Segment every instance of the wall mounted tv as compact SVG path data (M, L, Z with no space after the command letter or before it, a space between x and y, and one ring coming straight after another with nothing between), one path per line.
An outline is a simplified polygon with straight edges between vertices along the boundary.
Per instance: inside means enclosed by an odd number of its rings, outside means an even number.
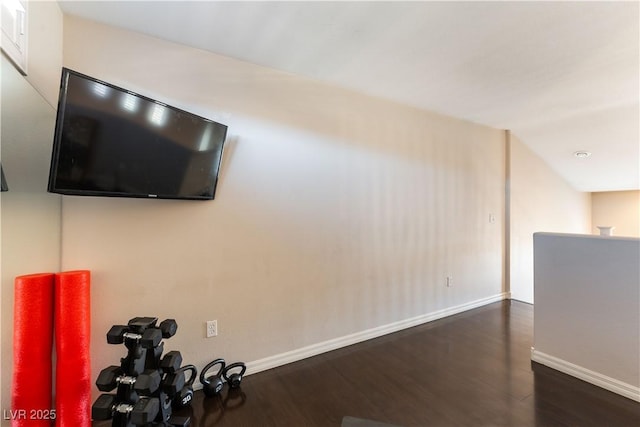
M48 187L49 192L71 195L131 197L177 199L214 199L227 126L165 104L125 89L63 67Z

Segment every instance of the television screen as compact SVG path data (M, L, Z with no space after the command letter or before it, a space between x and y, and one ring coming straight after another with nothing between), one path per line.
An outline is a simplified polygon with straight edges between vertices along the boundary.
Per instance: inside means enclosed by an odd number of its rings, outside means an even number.
M165 104L122 88L63 67L48 187L49 192L71 195L109 196L184 199L214 199L227 126Z

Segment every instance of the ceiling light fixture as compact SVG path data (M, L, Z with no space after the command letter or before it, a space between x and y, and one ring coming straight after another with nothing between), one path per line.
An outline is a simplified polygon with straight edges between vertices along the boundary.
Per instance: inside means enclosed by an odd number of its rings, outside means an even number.
M573 153L574 156L579 159L585 159L591 156L592 153L588 151L577 151Z

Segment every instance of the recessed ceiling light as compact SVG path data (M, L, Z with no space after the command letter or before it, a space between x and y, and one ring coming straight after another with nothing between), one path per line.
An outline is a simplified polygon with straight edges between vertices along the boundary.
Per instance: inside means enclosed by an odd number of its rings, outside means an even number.
M591 156L592 153L588 151L577 151L573 153L574 156L580 159L585 159Z

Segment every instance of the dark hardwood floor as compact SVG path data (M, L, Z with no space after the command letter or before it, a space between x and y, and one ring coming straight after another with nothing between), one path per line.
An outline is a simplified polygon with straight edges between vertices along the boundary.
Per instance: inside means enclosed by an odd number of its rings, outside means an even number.
M225 389L219 398L205 398L201 391L197 392L192 407L175 415L191 415L193 426L305 426L340 427L344 417L349 416L402 426L640 426L640 404L530 361L533 332L533 306L515 301L503 301L444 319L260 373L245 377L240 390L235 392Z

